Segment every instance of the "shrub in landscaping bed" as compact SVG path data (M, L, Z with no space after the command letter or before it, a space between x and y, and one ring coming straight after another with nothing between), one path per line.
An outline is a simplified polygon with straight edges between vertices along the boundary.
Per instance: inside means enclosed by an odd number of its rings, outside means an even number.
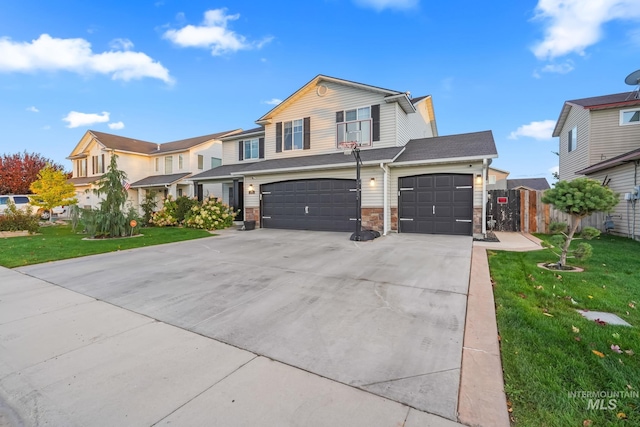
M0 231L27 231L32 234L38 232L39 228L39 215L29 213L17 208L13 202L9 201L6 209L2 215L0 215Z
M222 200L214 197L206 197L201 205L196 205L192 207L185 220L185 226L192 228L197 228L209 230L218 229L223 229L231 226L236 215L232 208L222 202Z
M171 195L168 195L163 204L162 208L158 211L152 214L150 222L151 224L162 227L167 226L173 226L178 224L176 216L177 207L178 207L176 202Z

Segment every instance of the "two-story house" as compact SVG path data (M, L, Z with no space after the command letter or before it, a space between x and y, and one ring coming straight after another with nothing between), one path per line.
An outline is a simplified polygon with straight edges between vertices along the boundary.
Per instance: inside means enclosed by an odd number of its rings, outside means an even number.
M612 213L615 233L630 236L640 236L640 219L634 221L637 217L635 195L640 182L638 178L638 168L640 160L640 97L638 91L634 91L574 100L565 102L553 133L553 137L559 137L559 174L561 180L570 180L581 176L585 176L599 180L620 195L621 200ZM635 231L632 224L636 225Z
M404 232L470 235L484 233L485 179L490 160L498 156L491 131L458 135L438 136L431 96L412 97L406 92L396 91L322 75L318 75L255 122L261 127L221 138L223 142L223 165L191 177L195 183L222 183L224 198L235 208L243 211L245 220L255 220L261 227L272 228L347 231L355 230L356 206L356 165L354 157L340 146L343 141L358 141L362 163L362 226L387 233L392 230Z
M206 171L221 165L222 149L221 138L240 130L224 132L160 144L89 130L84 135L68 157L72 162L73 177L69 181L75 185L80 207L98 207L100 199L92 190L96 188L96 183L107 170L112 154L117 154L118 168L127 174L128 200L134 207L138 207L147 191L155 192L158 202L169 194L173 196L201 196L209 194L221 197L222 185L213 183L201 183L195 187L189 178L192 174Z

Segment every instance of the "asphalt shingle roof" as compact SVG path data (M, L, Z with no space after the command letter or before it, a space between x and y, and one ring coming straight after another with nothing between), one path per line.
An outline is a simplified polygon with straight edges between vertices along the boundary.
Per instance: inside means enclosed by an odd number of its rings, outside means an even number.
M622 93L612 94L600 96L579 99L567 101L569 103L578 105L586 108L590 108L598 106L616 104L629 102L630 103L636 103L640 101L635 97L633 92L624 92Z
M189 179L196 181L200 179L225 178L231 177L233 173L238 173L243 171L246 167L251 165L251 162L246 164L236 164L219 166L208 170L193 176Z
M187 172L188 173L182 173L166 175L155 175L144 178L131 184L131 187L145 187L152 186L169 185L186 177L191 174Z
M405 150L397 159L394 163L413 162L420 161L452 158L475 157L497 157L497 151L491 130L480 132L452 135L429 138L415 139L408 142Z
M529 178L527 179L507 179L507 189L516 189L520 187L525 187L534 190L542 191L551 188L546 178Z

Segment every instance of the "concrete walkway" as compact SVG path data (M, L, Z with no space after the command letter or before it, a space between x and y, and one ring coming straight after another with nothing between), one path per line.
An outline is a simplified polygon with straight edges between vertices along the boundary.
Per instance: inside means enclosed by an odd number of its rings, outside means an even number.
M495 232L496 236L501 242L474 242L467 308L458 412L459 421L470 426L487 427L510 427L510 420L507 408L495 311L495 305L486 250L529 251L542 249L539 239L527 233L517 233Z

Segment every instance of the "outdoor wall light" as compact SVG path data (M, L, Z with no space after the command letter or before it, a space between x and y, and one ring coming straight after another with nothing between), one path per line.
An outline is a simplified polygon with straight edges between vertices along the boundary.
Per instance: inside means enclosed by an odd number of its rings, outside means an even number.
M255 190L253 184L250 184L248 188L248 194L255 194Z
M370 186L373 187L376 185L375 178L372 177L370 180Z
M482 184L482 176L481 174L477 174L476 176L476 180L475 181L477 185L478 183L478 185Z

